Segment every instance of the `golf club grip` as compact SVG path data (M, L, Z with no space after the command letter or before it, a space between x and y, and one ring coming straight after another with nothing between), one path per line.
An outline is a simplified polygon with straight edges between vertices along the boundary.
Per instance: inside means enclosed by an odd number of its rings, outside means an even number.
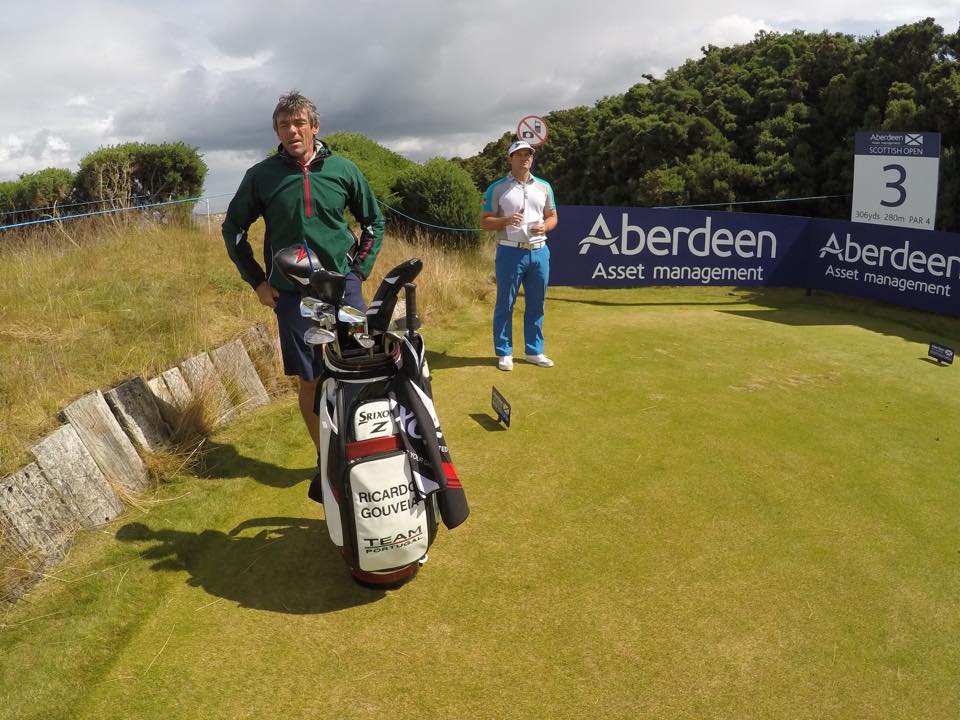
M417 315L416 300L416 283L404 283L405 299L405 317L408 336L412 338L419 326L419 320Z

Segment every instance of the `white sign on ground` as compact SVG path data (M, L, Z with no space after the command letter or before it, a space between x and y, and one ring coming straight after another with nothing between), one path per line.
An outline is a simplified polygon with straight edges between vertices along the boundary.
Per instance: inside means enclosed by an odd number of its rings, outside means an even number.
M851 221L932 230L935 224L940 146L940 134L927 132L866 131L856 133L855 142L854 181Z

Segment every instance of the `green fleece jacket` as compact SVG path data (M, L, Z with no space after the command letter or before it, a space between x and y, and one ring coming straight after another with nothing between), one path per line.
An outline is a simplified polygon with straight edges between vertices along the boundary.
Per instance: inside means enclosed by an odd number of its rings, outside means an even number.
M265 279L276 289L296 290L279 272L273 272L273 256L280 249L306 242L317 254L324 268L345 273L354 270L363 278L369 276L382 243L384 223L377 201L365 177L352 161L331 153L323 143L317 142L315 158L305 167L286 154L281 146L277 154L258 163L248 170L229 206L221 229L228 253L245 281L255 288ZM266 270L255 260L247 235L249 226L260 217L264 217L265 231L263 254ZM355 237L344 218L345 207L359 221L361 228L360 239Z

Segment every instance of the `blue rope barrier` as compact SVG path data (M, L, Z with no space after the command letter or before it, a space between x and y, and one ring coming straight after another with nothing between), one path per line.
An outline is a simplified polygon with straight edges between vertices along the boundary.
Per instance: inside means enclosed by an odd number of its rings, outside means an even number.
M377 202L385 208L395 213L416 223L424 226L442 230L461 232L482 232L481 228L455 228L437 225L425 222L407 215L395 209L378 199Z

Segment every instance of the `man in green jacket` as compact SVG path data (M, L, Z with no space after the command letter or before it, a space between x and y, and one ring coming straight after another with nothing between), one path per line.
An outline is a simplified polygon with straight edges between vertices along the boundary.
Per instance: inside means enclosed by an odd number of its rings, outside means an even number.
M254 165L246 173L227 211L222 231L227 251L243 278L254 289L261 303L276 312L285 374L299 377L299 408L314 444L319 446L319 419L314 410L316 387L322 371L321 352L304 342L303 334L312 322L300 316L300 293L271 264L277 250L304 243L317 254L324 268L347 274L344 304L366 310L360 283L370 274L382 242L384 222L376 199L363 173L350 160L333 154L317 137L320 119L314 104L296 90L281 96L273 114L273 126L280 142L278 153ZM265 222L263 255L266 271L257 263L246 234L251 224L261 216ZM343 216L346 208L360 223L360 240L355 237Z

